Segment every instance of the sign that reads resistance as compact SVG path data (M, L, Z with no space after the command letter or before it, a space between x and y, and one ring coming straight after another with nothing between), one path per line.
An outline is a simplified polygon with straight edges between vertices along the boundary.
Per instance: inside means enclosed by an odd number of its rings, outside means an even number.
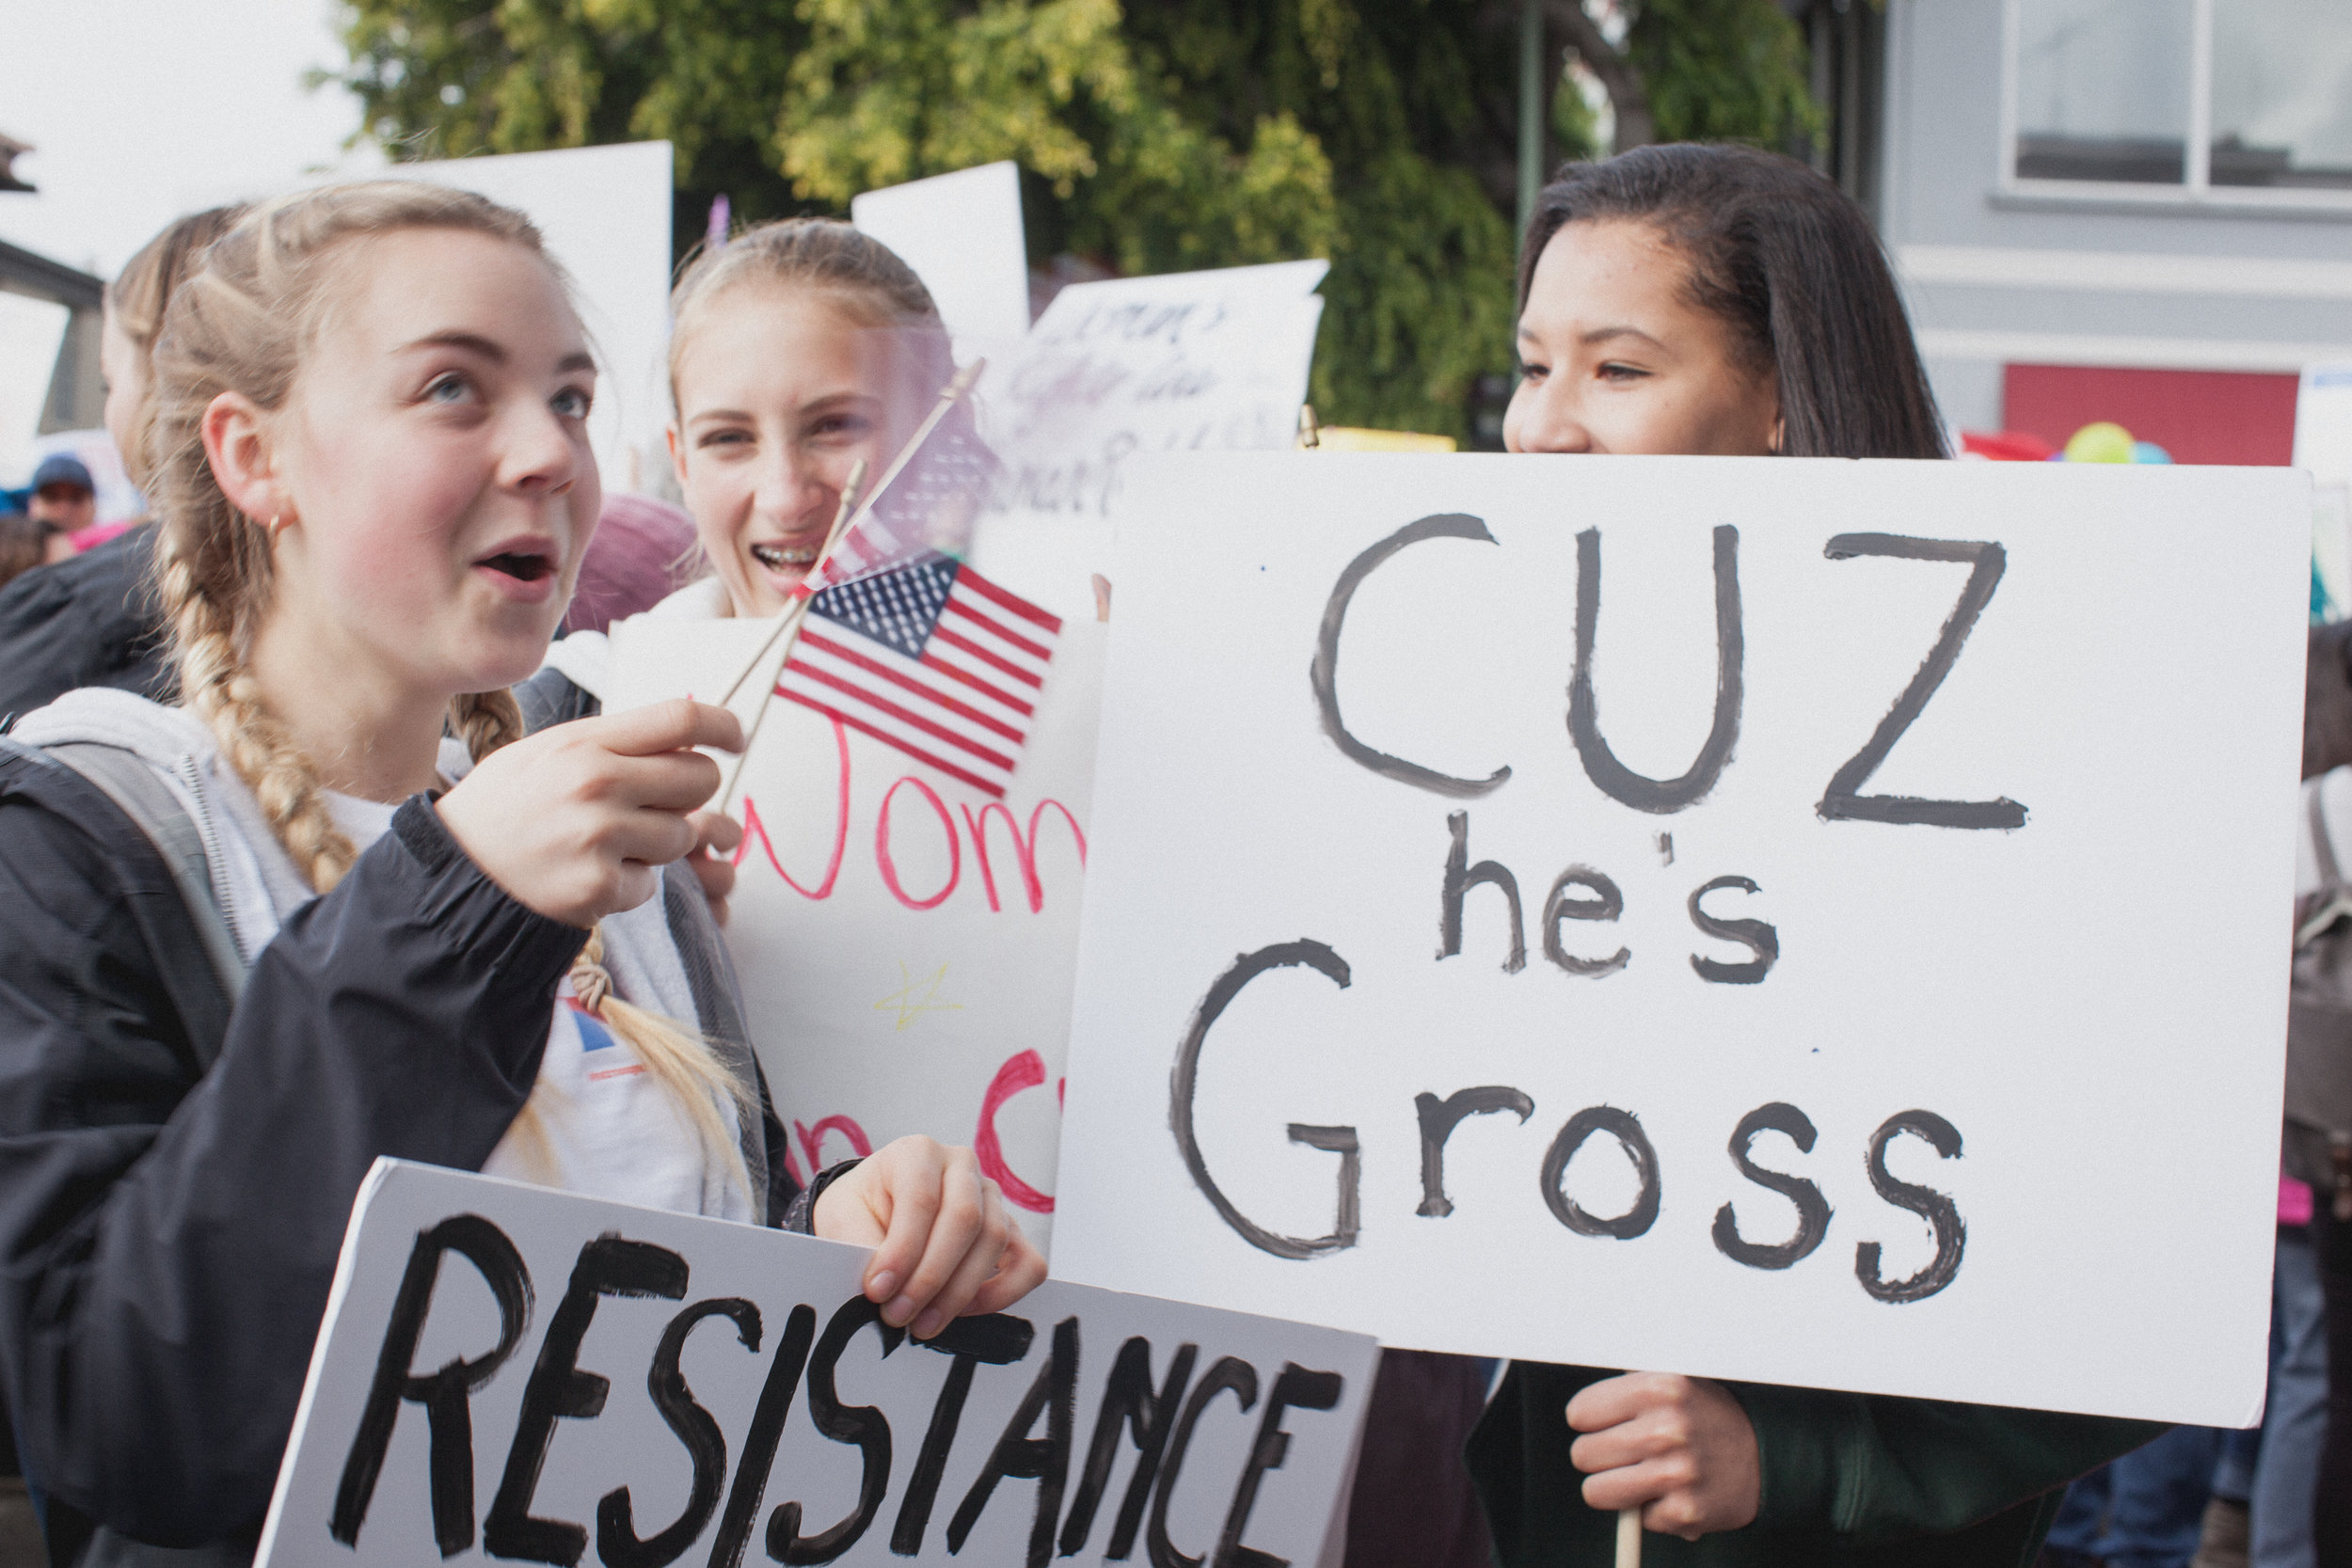
M2088 469L1950 463L1301 455L1162 461L1129 486L1097 778L1054 1256L1066 1277L1340 1325L1433 1349L2230 1425L2260 1409L2280 1101L2309 529L2308 484L2288 471Z
M380 1161L361 1191L259 1554L264 1567L507 1560L560 1564L981 1562L1042 1567L1056 1554L1273 1568L1317 1561L1338 1503L1371 1377L1374 1344L1356 1336L1049 1282L1005 1313L959 1319L930 1342L886 1328L858 1289L868 1253L796 1235L650 1211L400 1162Z

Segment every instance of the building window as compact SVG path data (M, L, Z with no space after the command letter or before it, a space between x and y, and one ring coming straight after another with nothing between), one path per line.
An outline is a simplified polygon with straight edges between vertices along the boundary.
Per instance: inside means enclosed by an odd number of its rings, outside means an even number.
M2352 199L2352 7L2344 0L2010 0L2011 182L2091 194L2191 200L2232 198L2334 204Z

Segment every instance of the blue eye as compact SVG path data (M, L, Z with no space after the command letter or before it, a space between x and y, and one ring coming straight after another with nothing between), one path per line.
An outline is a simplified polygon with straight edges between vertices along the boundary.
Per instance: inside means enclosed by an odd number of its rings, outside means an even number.
M583 419L588 416L593 403L593 394L581 388L566 388L552 399L551 405L560 417L570 419Z
M470 388L463 376L452 373L437 378L427 387L424 395L428 401L446 403L457 401L470 391Z

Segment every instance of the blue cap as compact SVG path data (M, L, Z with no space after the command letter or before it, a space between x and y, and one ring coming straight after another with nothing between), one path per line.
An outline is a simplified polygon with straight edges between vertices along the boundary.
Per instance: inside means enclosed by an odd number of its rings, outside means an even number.
M57 452L43 460L36 469L27 487L35 494L52 484L68 483L94 494L95 485L88 469L79 459L68 453Z

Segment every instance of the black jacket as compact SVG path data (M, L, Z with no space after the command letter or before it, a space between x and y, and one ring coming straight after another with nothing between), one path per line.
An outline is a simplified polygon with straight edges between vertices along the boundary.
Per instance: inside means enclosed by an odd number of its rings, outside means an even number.
M150 577L156 529L144 523L92 550L58 563L24 572L0 589L0 718L29 713L69 690L84 687L110 687L168 701L172 681L167 655L167 639Z
M297 911L254 963L232 1011L162 858L113 802L80 776L39 755L0 754L0 1378L32 1485L46 1494L54 1560L74 1562L95 1529L167 1545L223 1543L230 1562L256 1538L284 1449L356 1191L377 1155L479 1169L533 1087L556 992L585 935L521 906L484 875L447 834L428 799L412 798L334 891ZM772 1215L793 1196L772 1112L765 1118Z

